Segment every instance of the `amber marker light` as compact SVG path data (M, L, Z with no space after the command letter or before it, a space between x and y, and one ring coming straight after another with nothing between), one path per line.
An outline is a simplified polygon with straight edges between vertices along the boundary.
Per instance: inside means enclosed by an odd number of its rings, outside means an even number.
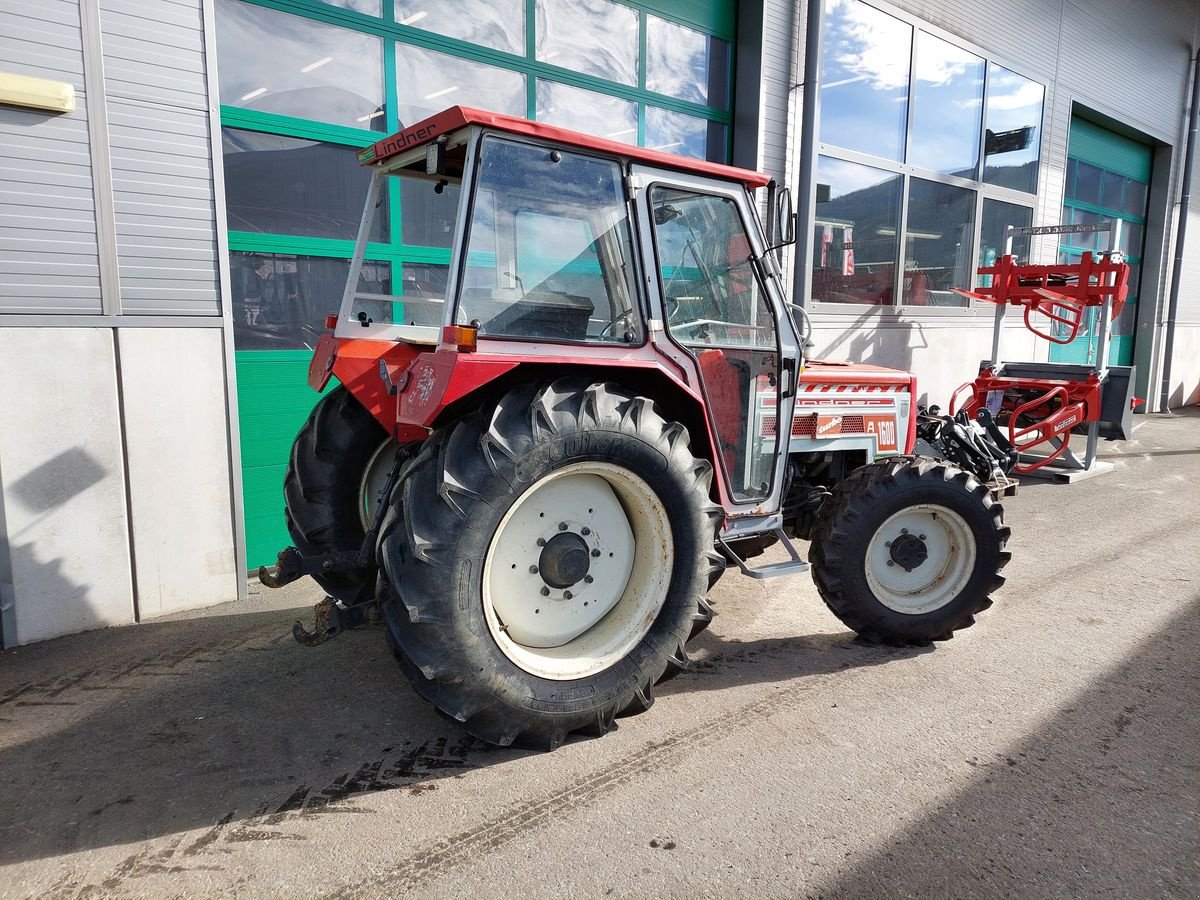
M477 348L478 327L456 325L444 326L443 333L443 343L455 345L460 352L474 352Z

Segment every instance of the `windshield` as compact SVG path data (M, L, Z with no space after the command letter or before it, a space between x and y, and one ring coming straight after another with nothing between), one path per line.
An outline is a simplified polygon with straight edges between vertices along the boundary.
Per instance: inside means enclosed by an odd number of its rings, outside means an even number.
M471 212L467 250L457 323L479 322L480 335L590 342L641 342L641 326L634 299L631 233L620 165L613 160L488 136L482 143L475 199Z

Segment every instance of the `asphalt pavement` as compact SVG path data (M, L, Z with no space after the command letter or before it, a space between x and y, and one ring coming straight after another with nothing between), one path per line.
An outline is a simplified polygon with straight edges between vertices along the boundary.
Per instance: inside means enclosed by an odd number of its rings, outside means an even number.
M289 626L322 594L303 583L177 619L72 636L0 654L0 897L302 896L391 897L1194 897L1200 895L1200 660L1200 410L1140 418L1134 441L1102 447L1115 471L1070 486L1027 481L1004 508L1013 533L1007 583L974 628L935 648L900 650L863 645L824 609L808 576L762 583L729 573L712 593L718 619L693 645L696 667L659 689L654 707L601 739L574 738L553 754L493 749L444 721L412 693L376 628L350 632L316 649L293 643Z

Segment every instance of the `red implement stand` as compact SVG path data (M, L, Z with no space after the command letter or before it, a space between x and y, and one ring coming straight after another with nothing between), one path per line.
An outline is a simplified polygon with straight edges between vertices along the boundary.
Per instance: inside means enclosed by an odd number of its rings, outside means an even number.
M983 362L978 378L959 387L950 403L951 414L961 407L972 417L985 406L1007 430L1009 440L1021 455L1014 472L1072 481L1112 470L1112 464L1098 461L1095 456L1100 435L1104 392L1109 379L1108 348L1111 325L1126 300L1129 268L1116 249L1120 239L1120 220L1111 225L1008 228L1004 255L995 264L977 269L986 286L956 292L996 304L991 360ZM1077 336L1089 308L1098 308L1096 354L1091 366L1056 363L1017 363L1004 361L999 351L1005 315L1010 306L1022 308L1025 326L1036 336L1053 343L1067 344ZM1078 263L1047 266L1018 264L1011 253L1013 236L1056 234L1083 231L1110 231L1110 250L1098 257L1085 251ZM1086 433L1086 450L1081 460L1070 447L1071 433Z

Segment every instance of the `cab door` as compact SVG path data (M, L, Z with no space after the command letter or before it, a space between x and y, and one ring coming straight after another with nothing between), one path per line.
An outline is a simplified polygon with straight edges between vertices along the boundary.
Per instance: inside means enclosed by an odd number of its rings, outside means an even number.
M634 166L631 177L637 198L639 229L656 337L669 352L687 357L706 399L711 428L717 437L719 462L733 507L731 514L771 514L778 511L786 460L786 441L792 416L799 356L798 339L782 298L778 269L765 250L758 221L742 185Z

